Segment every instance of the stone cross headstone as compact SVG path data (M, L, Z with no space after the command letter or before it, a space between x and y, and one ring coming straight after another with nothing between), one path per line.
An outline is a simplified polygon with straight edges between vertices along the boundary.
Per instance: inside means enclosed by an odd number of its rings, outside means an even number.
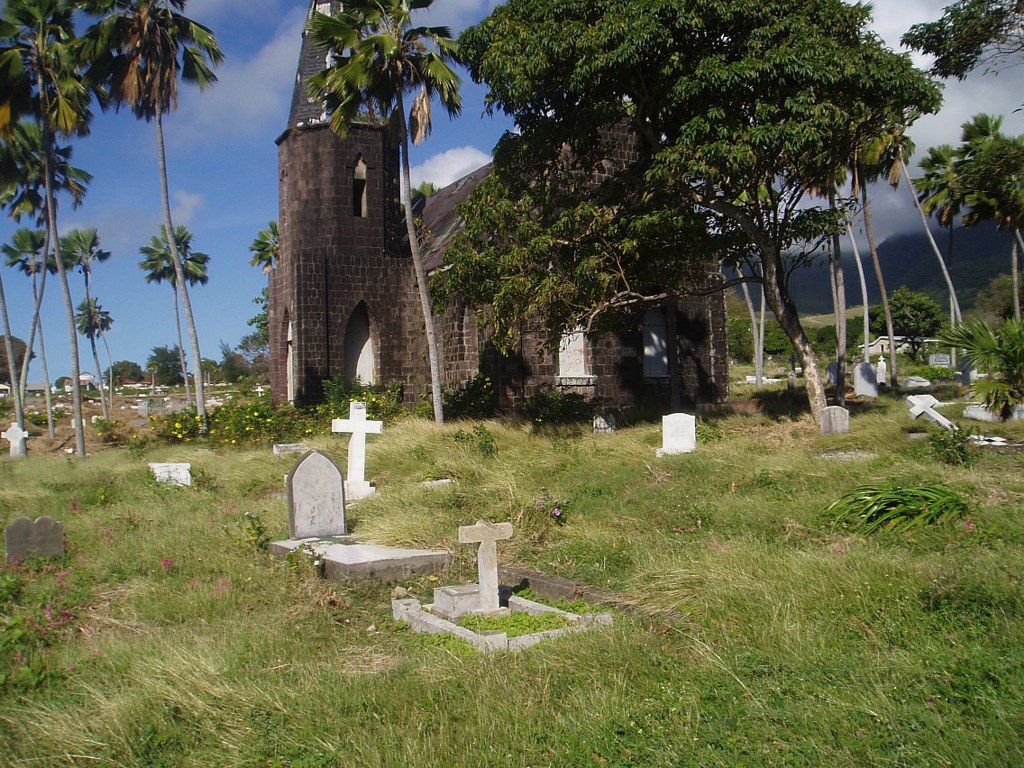
M0 433L0 437L9 441L10 445L10 456L14 458L26 457L26 447L25 442L30 433L20 428L17 423L12 423L7 431Z
M885 386L887 381L887 364L885 358L879 355L879 360L876 367L876 381L881 386Z
M458 543L478 543L478 564L479 612L492 612L499 610L498 571L496 541L512 538L513 530L511 523L492 523L479 519L475 525L458 527Z
M149 463L149 467L157 481L163 483L176 486L191 486L191 467L190 463L157 463Z
M850 427L850 419L849 412L846 408L839 406L827 406L822 410L821 415L820 431L821 435L848 434Z
M910 414L911 418L916 420L919 416L924 416L927 420L936 425L946 429L952 430L955 426L951 421L933 409L939 402L935 397L929 394L922 395L911 395L906 398L906 402L910 405Z
M694 415L682 413L663 415L663 447L656 450L656 456L660 457L669 455L692 452L696 447L696 419Z
M34 556L49 557L58 557L64 553L64 541L63 524L49 516L41 516L34 521L26 517L17 518L5 527L6 559L8 563Z
M350 500L365 498L374 494L376 489L365 479L366 434L381 434L383 425L381 421L367 420L365 403L351 402L349 419L332 419L332 433L351 433L348 449L348 460L346 486L346 497Z
M286 476L286 489L289 519L289 532L292 539L341 536L346 535L344 480L341 471L329 457L316 450L310 450L299 459Z
M878 385L875 367L869 362L864 362L855 366L854 371L854 391L856 396L863 397L878 398Z

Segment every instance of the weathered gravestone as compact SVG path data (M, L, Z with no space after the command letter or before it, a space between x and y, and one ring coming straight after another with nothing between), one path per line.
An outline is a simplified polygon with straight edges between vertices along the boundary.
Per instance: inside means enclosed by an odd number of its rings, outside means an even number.
M878 398L878 384L875 367L869 362L864 362L854 366L854 391L856 396L863 397Z
M345 500L343 476L336 464L327 456L316 450L310 450L293 466L286 478L286 487L289 522L289 533L292 539L343 536L347 534L345 515Z
M64 553L64 541L63 524L49 516L42 516L33 521L27 517L19 517L5 527L6 561L9 563L35 556L46 557L58 557Z
M30 434L19 427L17 423L12 423L8 429L0 434L0 438L8 440L10 445L10 456L13 458L21 458L26 456L26 439Z
M696 419L694 415L682 413L676 413L663 416L663 447L656 450L656 457L693 452L696 447Z
M827 406L822 410L821 415L820 432L822 436L840 434L848 434L850 427L850 418L848 409L839 406Z
M292 454L302 454L310 450L305 444L299 443L288 443L284 444L273 444L273 454L275 457L279 457Z
M906 398L906 401L910 407L910 417L915 420L922 415L929 421L934 424L945 429L952 430L955 426L951 421L933 409L940 403L935 397L929 394L923 395L911 395Z
M511 523L493 523L479 519L473 526L461 526L458 530L459 543L478 543L478 577L479 593L478 612L498 611L499 606L497 550L496 545L497 541L512 538L513 530Z
M190 463L154 463L149 463L149 467L157 481L166 484L176 486L191 486L191 467Z
M970 357L965 355L960 361L959 372L959 379L961 384L965 386L972 384L977 379L975 367Z
M928 379L918 376L908 376L900 380L900 388L905 391L921 390L931 388L932 382Z
M928 366L935 367L947 368L951 367L951 356L947 353L933 353L929 355L928 362Z
M332 433L351 433L348 449L348 469L345 492L348 499L353 500L369 497L376 492L374 486L365 480L366 434L382 434L383 422L366 419L366 403L351 402L349 419L332 419Z
M838 363L832 361L826 368L826 386L836 386L838 373Z
M614 414L599 415L594 416L593 425L594 434L608 434L616 431L617 423Z

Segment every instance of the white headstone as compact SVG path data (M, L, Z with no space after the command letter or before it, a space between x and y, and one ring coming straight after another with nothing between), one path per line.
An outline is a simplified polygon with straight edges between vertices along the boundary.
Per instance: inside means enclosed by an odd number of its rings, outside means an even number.
M840 406L827 406L822 410L821 415L820 431L821 435L848 434L850 427L850 419L848 410Z
M663 416L663 446L655 452L657 457L668 455L693 452L696 447L696 419L694 415L682 413L676 413Z
M346 498L350 500L365 498L374 494L376 489L365 479L366 434L381 434L383 425L381 421L366 420L366 403L351 402L349 419L332 419L332 433L351 433L348 450L348 471L345 486Z
M344 482L341 471L329 457L316 450L310 450L292 467L286 478L286 487L289 518L289 532L292 539L340 536L346 535Z
M923 395L911 395L906 398L906 402L910 405L910 414L911 418L916 420L919 416L923 416L932 423L943 428L952 430L956 426L948 419L933 408L940 403L935 397L929 394Z
M26 439L30 434L19 427L17 423L12 423L8 429L0 434L0 438L8 440L10 444L10 456L13 458L21 458L26 456Z
M581 330L577 329L572 332L564 334L560 341L558 356L558 376L565 378L579 378L587 376L585 353L585 337Z
M876 381L881 386L886 386L888 373L886 360L881 356L879 356L879 360L876 367Z
M877 398L878 394L878 385L875 368L870 362L863 362L854 367L854 391L856 396L863 397Z
M479 543L478 558L479 612L490 612L499 610L498 569L496 547L496 541L511 538L514 532L511 523L493 523L478 519L476 524L469 526L461 526L458 530L458 543Z
M900 380L900 387L901 389L910 391L930 388L932 384L930 380L919 376L908 376Z
M188 463L149 463L149 467L154 475L155 479L159 482L177 486L191 486L191 465Z

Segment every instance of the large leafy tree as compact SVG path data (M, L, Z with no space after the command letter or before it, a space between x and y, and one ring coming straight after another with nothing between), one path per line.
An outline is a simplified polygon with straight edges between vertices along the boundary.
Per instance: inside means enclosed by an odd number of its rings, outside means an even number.
M309 79L310 98L323 99L334 130L345 136L350 125L369 111L387 122L400 145L406 228L424 321L431 377L431 388L435 421L443 424L441 357L435 333L434 317L412 209L409 151L410 142L418 145L431 132L431 101L436 97L449 116L456 116L461 113L460 79L449 65L455 55L455 45L446 27L413 26L412 12L429 9L434 0L347 0L341 13L334 17L313 13L309 28L315 42L333 50L333 66ZM414 93L407 115L406 96Z
M74 308L66 273L60 254L56 203L55 170L56 140L58 136L86 135L90 116L91 94L82 75L82 60L75 46L74 18L75 4L64 0L6 0L0 18L0 88L0 130L6 130L24 115L38 121L40 129L39 145L44 184L45 218L60 280L69 335L71 358L73 420L76 425L75 446L77 455L84 456L85 448L81 409L81 396L78 386L79 363Z
M955 77L962 79L980 64L998 65L1007 59L1019 58L1024 51L1024 3L1020 0L958 0L944 8L943 16L938 20L914 25L903 37L904 44L935 57L932 67L932 73L944 78Z
M895 290L890 300L895 333L910 349L910 358L916 360L921 348L926 341L937 334L944 325L942 309L934 300L924 294L913 291L904 285ZM874 330L880 333L885 327L878 307L871 308L871 324Z
M126 106L137 118L153 122L155 127L159 175L165 232L176 232L171 213L163 130L163 116L178 106L178 79L205 89L217 81L212 68L224 59L212 30L184 16L186 0L98 0L95 5L103 17L88 34L90 58L98 63L92 75L97 81L107 83L116 108ZM182 270L183 258L178 254L175 239L169 241L178 290L186 323L193 360L197 368L202 360L186 276ZM204 389L201 376L196 376L196 409L205 430L206 416Z
M190 400L190 386L183 344L179 308L179 301L184 304L181 278L189 285L205 285L208 281L208 264L210 257L205 253L192 251L192 235L183 225L174 229L174 238L168 238L168 230L162 226L160 236L152 236L149 244L139 248L144 257L139 266L145 274L146 281L159 284L166 281L171 285L173 291L180 369L186 392L186 398ZM195 376L197 389L202 386L201 375ZM198 371L201 358L194 358L193 362Z
M811 410L817 419L826 402L815 352L804 331L788 288L788 271L842 224L843 217L807 197L809 188L820 188L866 138L902 131L915 115L935 110L940 102L937 87L904 56L890 52L868 28L869 8L833 0L810 0L796 4L786 0L620 0L510 0L459 39L473 78L487 83L489 105L514 117L520 132L503 137L496 153L499 178L511 179L506 169L518 166L524 173L501 191L519 201L529 167L537 181L525 190L534 195L562 166L567 152L584 171L610 173L608 126L624 126L636 144L636 159L615 173L622 195L607 183L595 185L613 204L637 190L642 211L674 212L679 224L701 217L709 218L708 236L720 242L712 253L752 265L769 304L795 348L804 370ZM515 249L532 253L538 270L556 264L570 233L545 230L514 240ZM653 300L655 292L642 290L644 272L622 270L623 279L604 269L586 278L605 282L607 301L632 291ZM507 252L480 240L475 250L491 256L463 260L500 273ZM709 254L696 249L676 251L677 270L696 272ZM484 190L466 216L504 205L493 187ZM744 247L728 249L720 240L741 234ZM573 232L586 233L594 217L583 217ZM547 297L537 292L525 292L534 308ZM614 219L614 204L599 211ZM535 208L548 202L536 195Z

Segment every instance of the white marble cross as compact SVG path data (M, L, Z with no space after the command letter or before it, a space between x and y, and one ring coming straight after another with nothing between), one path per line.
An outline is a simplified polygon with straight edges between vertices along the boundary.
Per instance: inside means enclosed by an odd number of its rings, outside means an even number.
M15 458L26 457L26 451L25 440L31 434L24 430L15 422L11 424L8 430L0 433L0 438L7 439L10 444L10 456Z
M348 501L369 497L375 493L374 486L365 480L366 434L382 434L383 421L366 420L366 403L351 402L349 419L332 419L332 433L351 433L348 449L347 479L345 485L345 496Z
M943 428L950 430L954 429L954 424L944 416L937 412L933 407L940 403L934 396L926 394L924 395L909 395L906 400L910 407L910 414L911 418L916 420L919 416L923 416L932 423Z
M474 525L458 527L458 543L478 543L478 564L479 612L492 612L499 610L498 571L496 541L511 538L514 532L511 523L492 523L479 519Z

